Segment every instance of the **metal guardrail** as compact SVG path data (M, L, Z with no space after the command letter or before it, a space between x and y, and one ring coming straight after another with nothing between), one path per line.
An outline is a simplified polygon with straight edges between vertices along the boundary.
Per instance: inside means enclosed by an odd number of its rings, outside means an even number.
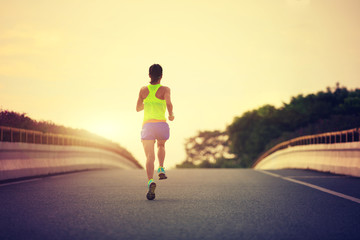
M289 147L302 145L325 144L345 143L348 142L359 142L360 130L358 127L353 129L341 131L324 133L320 134L303 136L292 139L278 144L267 151L260 156L255 162L252 167L255 167L260 161L276 151L284 149Z
M28 143L39 144L52 145L75 146L88 147L101 149L113 152L124 157L134 163L137 167L142 168L142 166L134 159L128 155L125 151L120 148L115 144L112 146L111 144L97 140L68 135L45 133L38 131L28 130L9 127L0 126L0 142L11 142Z

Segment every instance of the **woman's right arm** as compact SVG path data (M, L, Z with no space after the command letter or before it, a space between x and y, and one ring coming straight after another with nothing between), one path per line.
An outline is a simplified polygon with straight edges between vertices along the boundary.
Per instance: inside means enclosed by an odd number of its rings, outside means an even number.
M171 100L170 88L166 88L165 94L165 98L168 112L169 114L168 119L171 121L173 121L175 117L174 118L173 110L173 106Z

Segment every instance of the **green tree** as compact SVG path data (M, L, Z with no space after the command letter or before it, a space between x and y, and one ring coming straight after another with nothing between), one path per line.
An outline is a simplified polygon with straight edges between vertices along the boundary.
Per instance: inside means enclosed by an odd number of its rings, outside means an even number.
M185 140L185 145L186 157L185 161L181 164L177 165L177 167L199 167L203 168L218 167L222 167L215 164L218 159L226 159L234 157L229 153L228 140L228 136L226 132L218 131L201 131L196 135Z
M215 131L204 131L186 141L185 148L187 156L184 166L199 167L251 167L253 163L257 158L262 153L278 143L300 136L347 129L359 127L360 119L360 89L348 91L344 86L342 88L338 82L335 88L328 87L325 91L320 91L314 94L300 95L292 97L289 103L285 103L279 108L269 105L265 105L257 109L246 112L239 117L235 117L232 123L227 127L225 132ZM235 154L229 158L229 153Z
M309 134L313 134L330 131L334 131L347 129L355 127L359 127L360 111L360 90L349 91L338 84L333 91L328 87L326 92L321 91L315 94L310 94L305 96L301 94L292 98L289 103L285 103L278 109L270 105L266 105L258 109L246 112L240 117L236 117L233 122L227 129L230 141L230 149L232 153L236 154L237 158L241 159L242 165L250 167L259 155L277 143L296 137Z

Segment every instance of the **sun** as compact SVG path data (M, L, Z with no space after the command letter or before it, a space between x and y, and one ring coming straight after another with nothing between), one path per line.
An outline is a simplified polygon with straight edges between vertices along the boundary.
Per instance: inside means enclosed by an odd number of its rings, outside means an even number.
M88 127L88 130L95 134L96 134L108 139L109 140L114 140L118 137L117 136L121 131L119 126L114 124L108 123L97 123L99 124L95 124L92 126Z
M125 142L134 135L137 136L136 134L140 131L140 127L138 125L134 120L128 119L126 117L120 118L114 117L105 118L97 119L95 118L82 124L84 128L92 133L96 134L114 142L121 143Z
M120 133L121 135L124 131L124 127L122 125L124 124L119 123L114 120L111 120L114 118L106 118L104 119L95 117L90 120L91 121L87 120L87 121L82 123L82 127L92 133L100 136L112 141L116 142L118 140Z

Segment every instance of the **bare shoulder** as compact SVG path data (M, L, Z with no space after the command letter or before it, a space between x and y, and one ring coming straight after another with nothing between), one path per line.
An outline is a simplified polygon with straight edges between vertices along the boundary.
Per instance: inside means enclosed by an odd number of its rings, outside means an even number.
M166 86L161 86L161 90L165 93L166 92L170 92L170 88Z
M148 87L147 86L143 86L140 90L140 94L142 98L146 98L149 93Z

